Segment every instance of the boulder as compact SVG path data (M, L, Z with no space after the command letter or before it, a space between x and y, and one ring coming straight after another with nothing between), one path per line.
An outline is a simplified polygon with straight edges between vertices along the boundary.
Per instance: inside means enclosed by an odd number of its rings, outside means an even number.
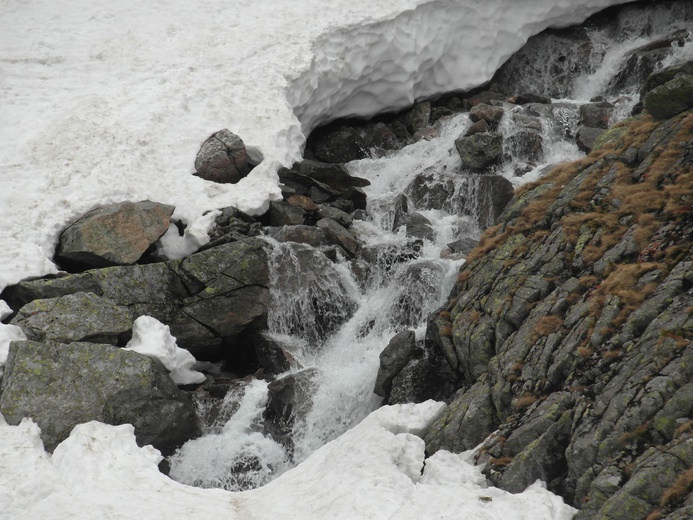
M406 222L406 227L407 235L418 239L433 241L435 240L435 232L429 220L420 213L416 212L407 215Z
M575 139L579 149L587 153L591 152L600 136L606 132L603 128L597 128L582 126L578 128Z
M485 119L481 119L469 126L467 130L464 135L469 136L479 133L488 132L489 130L489 125Z
M291 195L286 200L287 203L300 208L306 212L315 212L318 208L317 204L308 197L301 195Z
M134 264L169 228L169 222L174 207L147 201L137 203L125 202L97 208L87 213L63 231L60 237L56 255L56 262L87 268Z
M295 361L288 348L279 341L264 333L259 333L254 339L254 344L258 360L265 372L273 374L280 374L289 370Z
M194 165L196 171L194 175L208 181L220 183L236 183L249 174L251 168L249 164L245 145L242 139L228 130L224 129L213 134L203 143L196 157Z
M338 164L366 158L367 156L366 143L359 133L352 127L343 126L338 128L323 130L317 130L312 134L310 148L318 159L327 163Z
M472 122L476 122L483 120L492 125L497 125L502 118L505 112L504 108L485 104L479 104L470 109L469 117Z
M666 67L649 75L641 91L641 98L645 98L647 94L653 89L662 85L675 78L679 74L693 75L693 60L676 65Z
M519 105L523 105L531 103L546 104L550 104L553 102L549 96L527 92L526 92L521 94L514 96L507 101Z
M269 422L270 434L281 443L290 444L290 434L295 423L306 417L312 405L312 396L317 386L314 380L318 374L317 369L311 368L275 380L268 385L268 400L264 415L265 420Z
M604 101L585 104L580 106L580 124L587 127L606 129L609 127L610 119L615 107L611 103Z
M409 133L413 134L429 125L431 113L431 103L427 101L414 106L405 116L405 123Z
M645 96L644 109L656 119L667 119L693 107L693 75L679 73L671 80L660 86L654 88Z
M64 343L83 341L94 343L104 343L121 346L126 342L133 325L132 311L126 306L119 305L107 298L86 292L78 292L59 297L35 300L21 308L11 323L21 327L29 340L41 341L48 340Z
M503 139L501 133L479 133L468 137L462 136L455 141L456 148L462 160L462 170L472 173L487 173L492 167L497 165L501 162L503 154L502 145Z
M318 217L323 218L330 218L334 220L344 227L347 228L351 226L353 222L353 217L348 213L338 208L332 206L324 205L320 205L316 213Z
M380 363L377 375L374 389L374 393L388 400L393 380L417 351L415 335L414 331L406 330L395 335L381 353L379 357Z
M395 150L401 147L397 136L391 128L383 123L377 123L366 132L364 139L367 147L373 147L388 150Z
M524 161L531 164L535 164L539 162L543 156L543 138L540 132L534 130L521 128L507 138L506 145L512 152L515 159L519 161Z
M359 248L359 243L350 232L336 221L330 218L324 218L317 222L317 227L323 231L327 239L333 244L342 247L346 252L352 256L355 256Z
M200 433L193 405L184 393L180 391L159 362L137 353L123 350L112 346L78 342L66 344L50 341L42 342L24 341L11 344L5 375L0 386L0 410L9 424L17 424L25 417L31 417L41 428L43 441L47 449L51 450L68 436L75 425L93 420L115 425L129 423L134 425L138 445L150 444L166 455L171 454L181 444Z
M272 201L270 204L270 225L275 226L285 226L300 225L304 223L305 211L297 205L293 205L282 201Z

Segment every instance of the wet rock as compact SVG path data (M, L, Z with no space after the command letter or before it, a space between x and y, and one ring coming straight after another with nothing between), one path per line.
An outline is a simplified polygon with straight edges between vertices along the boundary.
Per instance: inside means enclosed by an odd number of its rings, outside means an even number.
M131 310L124 306L118 305L112 300L88 292L79 292L53 298L35 300L21 308L11 323L20 326L29 340L43 341L48 340L64 343L83 341L123 346L127 340L128 333L132 330L133 318Z
M408 132L412 134L428 126L430 121L431 111L431 103L427 101L414 106L405 116L405 121Z
M657 119L667 119L693 107L693 75L681 74L677 74L673 79L660 86L654 88L646 95L644 103L645 110L650 114Z
M506 139L506 147L509 149L516 160L535 164L540 161L543 156L543 138L540 133L534 130L525 129L521 129L513 134Z
M410 330L406 330L395 335L389 342L380 355L380 364L377 375L374 389L374 393L388 400L392 386L392 381L401 371L405 367L407 363L417 351L415 336L414 332Z
M580 119L581 125L586 127L607 129L609 127L611 116L615 107L611 103L604 101L586 104L580 106Z
M502 143L503 139L501 133L479 133L468 137L462 136L455 141L456 148L462 160L462 170L472 173L486 173L494 166L498 165L502 159Z
M641 91L641 97L644 99L651 90L664 84L674 79L678 74L693 75L693 60L667 67L653 73L648 77Z
M438 130L432 127L426 127L416 131L413 135L414 141L418 141L425 140L429 141L438 137Z
M262 225L252 217L232 207L226 207L221 210L221 214L216 217L214 225L208 232L210 239L208 243L200 247L200 252L226 243L242 240L246 238L262 235Z
M472 96L466 100L471 108L480 104L485 104L490 105L492 101L505 101L506 97L504 94L498 92L488 91L483 91L479 93Z
M270 203L270 225L275 226L285 226L300 225L304 223L305 211L298 206L281 201L274 201Z
M588 153L592 151L598 138L604 133L604 129L600 128L594 128L582 126L578 130L576 136L576 142L580 150Z
M334 220L344 227L347 228L351 226L353 222L353 217L348 213L338 208L330 206L325 205L321 205L317 211L317 215L321 218L330 218Z
M56 254L56 261L83 268L133 264L169 229L169 222L174 207L147 201L137 203L127 202L97 208L86 214L62 232Z
M407 235L413 237L431 241L435 240L435 232L429 220L421 214L417 212L407 215L406 224Z
M310 148L318 159L326 163L339 164L362 159L367 158L366 143L359 133L353 127L343 126L332 129L322 130L315 131L311 136Z
M315 380L318 374L317 369L306 369L299 372L285 376L272 382L268 385L268 402L264 414L264 419L269 422L271 435L280 442L286 445L291 445L290 434L295 423L303 419L310 410L312 403L312 396L317 387Z
M330 243L327 239L323 230L313 226L301 225L293 226L267 227L263 230L271 237L280 242L293 242L310 245L317 248L325 246Z
M498 124L502 118L505 112L504 108L483 104L479 104L470 109L469 117L472 122L477 122L481 120L486 121L489 125L493 126Z
M241 138L228 130L224 129L210 136L202 145L197 155L194 166L196 170L195 175L205 180L221 183L237 183L250 172L245 145Z
M289 370L295 361L288 348L279 341L263 333L259 333L254 339L254 345L258 360L265 372L272 374L280 374Z
M317 222L317 227L323 231L326 237L330 242L343 248L346 252L352 256L356 255L359 249L359 243L350 232L336 221L330 218L324 218Z
M388 150L395 150L401 147L398 137L390 127L383 123L377 123L367 131L364 140L368 148L373 147Z
M151 444L165 454L170 454L184 442L200 433L193 405L171 379L163 365L147 356L106 345L75 342L67 345L51 341L41 342L27 341L12 343L0 392L0 410L9 424L18 424L23 417L31 417L41 428L43 442L49 451L67 437L74 426L93 420L115 425L129 423L134 425L138 445Z
M485 119L481 119L469 126L467 130L464 135L466 136L470 136L475 134L489 131L489 126Z
M519 105L523 105L531 103L546 104L551 104L552 102L551 97L540 94L537 94L529 92L526 92L521 94L514 96L507 101Z

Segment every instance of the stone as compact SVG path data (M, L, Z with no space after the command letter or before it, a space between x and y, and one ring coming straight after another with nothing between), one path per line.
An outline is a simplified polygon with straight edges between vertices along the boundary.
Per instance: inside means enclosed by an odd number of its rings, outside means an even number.
M283 377L272 382L268 386L268 400L264 415L265 420L269 422L269 432L277 441L287 445L291 445L290 434L295 423L305 418L312 405L312 396L317 387L314 381L319 374L315 368L309 368Z
M379 356L380 362L374 389L374 393L382 397L387 401L389 397L393 379L397 376L417 350L415 335L414 331L409 330L405 330L392 337L388 344Z
M543 156L543 138L540 132L533 130L521 128L513 134L507 138L506 143L507 148L512 150L512 154L516 160L524 161L533 164L538 163Z
M641 91L641 98L645 98L647 94L653 89L662 85L675 78L679 74L693 75L693 60L676 65L667 67L666 67L649 75Z
M12 343L6 366L6 371L0 387L0 410L9 424L17 424L25 417L30 417L41 427L43 443L51 451L68 436L75 425L94 420L115 425L129 423L134 425L138 445L152 445L167 456L186 441L200 434L193 404L171 379L166 370L159 362L143 355L111 346L79 342L66 344L50 341L41 342L25 341Z
M679 73L671 80L666 83L651 90L645 97L644 106L645 110L656 119L668 119L676 115L693 107L693 75Z
M580 106L580 124L587 127L605 129L609 128L610 120L615 107L611 103L604 101L585 104Z
M272 201L270 204L270 225L275 226L288 226L304 224L305 211L297 205L293 205L282 201Z
M406 222L406 227L407 235L424 240L434 241L435 237L435 232L429 220L420 213L416 212L407 215Z
M330 218L334 220L344 227L347 228L351 226L353 222L353 218L350 214L335 207L330 206L326 205L321 205L317 211L317 215L321 218Z
M169 229L169 222L174 207L147 201L137 203L125 202L97 208L85 214L61 233L56 254L56 262L90 268L133 264Z
M53 298L35 300L21 308L11 323L21 327L29 340L43 341L48 340L66 343L82 341L123 346L127 341L127 337L133 326L132 312L128 307L119 305L107 298L88 292L78 292Z
M194 175L206 180L219 183L236 183L249 174L251 169L248 160L246 148L242 138L225 129L211 135L202 145L196 157L194 166L196 171Z
M502 145L503 139L501 133L479 133L468 137L462 136L455 141L455 145L462 161L462 170L472 173L488 173L491 168L499 164L502 159Z
M431 103L427 101L416 105L405 115L405 122L408 132L412 134L428 126L430 121L431 111Z
M588 153L592 151L595 146L595 144L600 136L605 133L604 128L593 128L584 126L580 126L576 134L576 142L580 150Z
M401 147L397 136L393 130L383 123L378 123L367 131L364 139L367 147L374 147L386 150L395 150Z
M265 233L269 236L280 242L293 242L311 245L316 248L326 246L330 243L327 239L323 230L313 226L303 225L295 225L293 226L269 227L264 228Z
M308 197L301 195L292 195L287 198L286 202L291 205L296 206L300 208L306 212L315 212L318 208L317 204L313 200Z
M477 122L481 120L485 121L490 125L497 125L502 118L505 112L504 108L485 104L478 104L471 109L469 113L469 117L472 122Z
M323 231L327 239L333 244L342 247L349 255L354 256L356 255L360 247L358 242L350 232L336 221L330 218L324 218L317 222L317 227Z
M550 104L553 102L549 96L527 92L526 92L521 94L514 96L507 101L519 105L523 105L531 103L546 104Z
M466 100L471 108L480 104L485 104L489 105L493 101L505 101L506 97L504 94L498 92L488 91L482 91Z
M469 136L479 133L488 132L489 130L489 126L486 120L481 119L469 126L467 130L464 135Z
M338 164L366 158L368 155L366 149L366 143L359 133L352 127L343 126L334 129L322 130L317 130L313 132L310 147L317 158L325 163Z
M259 363L265 372L273 374L280 374L289 370L295 361L288 348L279 341L271 337L265 333L260 333L254 339L254 345Z

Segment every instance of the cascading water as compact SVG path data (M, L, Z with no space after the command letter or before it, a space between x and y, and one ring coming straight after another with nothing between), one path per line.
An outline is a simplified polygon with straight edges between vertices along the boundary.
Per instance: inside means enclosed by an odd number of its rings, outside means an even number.
M285 347L294 361L290 374L305 371L311 381L309 408L295 417L289 443L278 443L263 428L263 413L268 398L266 382L254 379L234 385L218 408L221 424L210 425L205 436L188 443L170 459L172 477L186 484L235 490L263 485L354 425L383 403L373 392L380 353L395 333L412 328L421 341L427 315L443 304L464 259L450 252L447 245L459 239L477 240L481 229L491 223L490 201L485 199L489 176L464 174L454 142L471 124L467 113L437 121L438 138L421 140L387 156L348 163L350 174L368 179L368 220L355 220L351 230L361 242L361 253L356 261L340 257L334 262L318 249L305 245L268 239L272 252L272 305L268 335ZM600 94L617 104L611 121L625 116L639 99L633 84L623 80L631 51L678 30L689 30L662 58L661 66L692 58L691 10L651 10L645 15L635 9L625 9L616 29L587 28L588 39L548 35L540 48L534 40L505 73L518 75L513 82L521 90L549 93L556 99L552 105L504 106L505 113L497 129L504 135L504 164L496 171L516 185L537 179L549 164L577 159L582 155L575 143L580 104ZM417 212L429 225L408 234L401 215ZM408 208L404 208L402 194L407 196ZM584 60L587 47L592 58Z

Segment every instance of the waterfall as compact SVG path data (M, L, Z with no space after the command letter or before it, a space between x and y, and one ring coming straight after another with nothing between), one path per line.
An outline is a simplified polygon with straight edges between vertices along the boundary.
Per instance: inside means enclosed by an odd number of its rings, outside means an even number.
M381 352L393 335L405 329L414 329L418 341L424 339L426 316L444 303L464 259L448 253L447 245L459 239L475 240L492 220L483 184L491 177L463 173L454 141L470 127L468 113L440 118L436 123L437 138L418 141L398 151L347 164L350 174L367 179L368 220L355 220L351 229L363 247L359 258L331 257L311 246L268 239L271 251L272 306L267 335L286 347L295 363L287 374L305 373L312 383L308 411L295 417L289 443L276 441L263 426L263 411L267 401L267 382L255 379L233 386L215 413L218 421L208 426L206 436L188 443L170 459L172 477L186 484L235 490L260 486L306 458L316 449L345 432L383 403L373 392ZM533 39L501 74L515 74L518 91L545 92L556 98L552 105L504 106L505 112L497 130L504 135L504 162L496 171L516 186L539 178L549 164L574 160L582 155L574 141L580 118L579 105L596 96L606 96L617 104L614 119L625 117L639 98L633 83L619 79L632 51L679 29L688 28L689 33L664 60L664 65L693 56L689 11L654 9L644 15L636 7L623 9L616 28L590 27L563 36L553 33ZM430 234L412 238L401 224L403 196L407 196L408 214L417 212L430 223ZM528 146L527 134L535 135L532 147Z

